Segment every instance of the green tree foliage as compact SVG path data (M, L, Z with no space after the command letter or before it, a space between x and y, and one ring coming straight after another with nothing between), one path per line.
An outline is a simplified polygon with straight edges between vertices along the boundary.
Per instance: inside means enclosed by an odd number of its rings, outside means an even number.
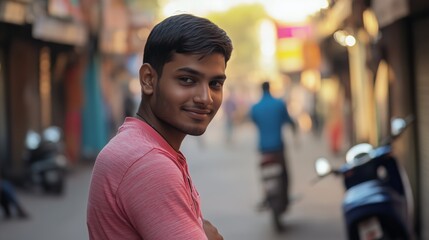
M259 68L260 51L259 40L259 25L260 21L268 16L261 4L253 4L247 5L239 5L230 9L225 12L217 12L207 15L208 18L226 31L232 40L234 48L233 55L229 64L228 69L234 78L246 78L255 70ZM230 79L233 81L236 79Z
M148 8L152 10L156 10L160 8L160 5L158 0L147 0L143 1L139 0L125 0L126 4L131 8L136 8L140 10L148 9Z
M152 19L153 20L158 15L160 10L161 10L161 6L159 0L125 0L127 7L131 14L144 16L148 19Z

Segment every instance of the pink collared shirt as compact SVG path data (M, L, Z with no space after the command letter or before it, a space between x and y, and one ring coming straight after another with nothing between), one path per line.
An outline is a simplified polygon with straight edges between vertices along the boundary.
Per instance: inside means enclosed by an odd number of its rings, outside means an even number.
M185 157L180 152L176 152L157 132L144 122L134 118L126 118L125 122L119 129L118 133L104 148L99 154L94 165L89 194L87 210L87 223L90 239L99 240L130 240L134 239L155 240L191 240L207 239L203 229L202 216L200 209L200 199L197 191L192 183Z

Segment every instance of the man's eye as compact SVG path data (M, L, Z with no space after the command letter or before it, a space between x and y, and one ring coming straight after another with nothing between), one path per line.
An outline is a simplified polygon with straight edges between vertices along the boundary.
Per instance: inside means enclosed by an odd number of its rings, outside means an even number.
M196 82L191 78L189 77L180 77L179 80L184 83L189 84Z
M217 81L212 81L210 84L211 87L216 88L222 88L223 86L224 81L223 83L223 81L219 81L215 80Z

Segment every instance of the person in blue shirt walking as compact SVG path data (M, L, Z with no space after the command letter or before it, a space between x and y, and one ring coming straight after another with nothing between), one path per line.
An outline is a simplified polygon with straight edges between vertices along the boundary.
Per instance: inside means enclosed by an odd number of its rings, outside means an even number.
M262 173L263 184L266 192L266 197L262 203L261 207L271 207L274 212L274 217L276 222L277 228L281 228L279 221L279 215L287 210L289 203L289 179L285 153L285 144L282 132L283 126L290 124L295 134L296 132L296 125L290 116L287 109L286 103L281 99L276 98L271 95L269 82L267 81L262 83L262 96L260 100L250 108L250 116L258 131L258 149L261 155L261 160L260 165ZM278 191L272 189L272 181L277 181L275 185Z

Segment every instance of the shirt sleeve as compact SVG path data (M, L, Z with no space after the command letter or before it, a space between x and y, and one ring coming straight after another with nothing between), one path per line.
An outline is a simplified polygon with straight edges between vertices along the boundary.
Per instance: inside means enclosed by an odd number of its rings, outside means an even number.
M196 206L193 202L182 173L177 165L167 156L158 154L145 155L144 161L137 161L128 171L118 189L116 198L120 209L122 209L124 216L144 240L152 240L173 239L182 240L197 239L207 239L202 226L202 220L196 215Z
M290 116L288 111L287 104L283 101L281 101L282 106L283 110L283 122L287 123L291 123L289 124L294 125L294 122Z

